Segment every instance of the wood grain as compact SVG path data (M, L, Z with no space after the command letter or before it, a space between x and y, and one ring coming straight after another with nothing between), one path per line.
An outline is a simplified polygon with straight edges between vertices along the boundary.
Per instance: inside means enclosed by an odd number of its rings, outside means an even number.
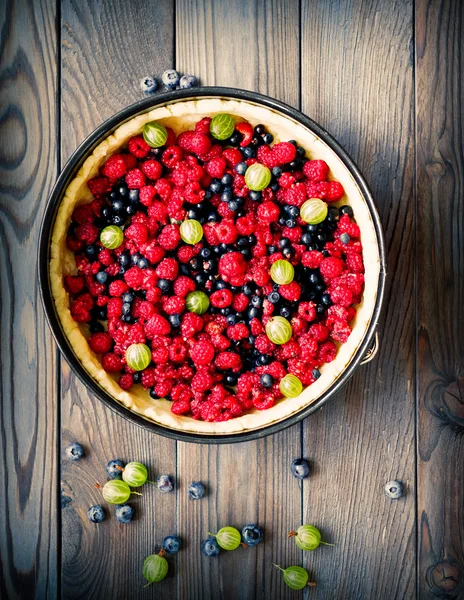
M55 3L46 0L39 5L23 1L3 3L1 7L0 112L0 231L1 348L0 477L0 597L5 598L56 598L58 584L57 571L57 436L56 351L47 327L40 303L36 274L38 233L46 198L56 174L56 133L55 108L56 54Z
M417 198L417 305L418 365L417 378L418 418L418 450L419 598L464 598L464 439L462 435L464 431L464 317L462 309L464 298L464 144L463 107L462 102L464 69L463 64L464 8L462 3L449 0L438 2L419 0L416 4L416 36L417 155L416 166Z
M301 517L301 488L290 475L290 462L301 454L301 429L299 425L261 441L225 446L202 446L178 443L178 471L181 482L198 479L208 483L209 492L208 501L190 502L185 493L180 494L178 506L179 527L183 537L189 541L188 552L179 553L178 597L191 600L228 599L293 598L295 593L285 586L280 575L270 564L276 562L285 566L301 563L301 552L287 540L287 533ZM298 107L299 100L298 72L299 68L299 2L230 2L223 0L194 1L179 0L176 11L177 23L176 67L183 72L191 72L199 76L203 85L224 85L264 92ZM226 524L240 528L251 522L257 522L264 528L266 543L256 548L238 549L213 560L200 555L199 546L209 530L213 533Z
M307 597L340 599L413 598L415 591L414 349L414 90L410 48L413 19L412 3L401 0L387 3L353 1L340 4L302 1L302 110L320 123L349 151L370 184L384 227L388 252L387 267L388 276L383 317L380 327L381 344L378 356L369 366L360 367L348 385L319 412L303 424L305 454L314 460L315 472L304 496L304 520L321 528L325 540L336 543L336 548L323 547L304 559L314 570L318 585ZM383 486L389 479L400 479L406 484L406 497L393 503L383 495Z
M72 501L63 511L63 539L62 593L64 598L105 598L120 599L153 597L153 591L143 588L145 581L141 574L143 559L153 552L164 536L176 532L176 493L163 495L153 486L144 486L142 496L130 502L136 510L137 518L130 526L119 525L114 516L114 508L105 506L108 518L100 526L89 523L86 516L86 508L101 501L101 495L94 487L95 481L105 482L105 465L110 459L139 460L148 466L151 479L164 472L176 476L176 443L149 433L114 414L88 393L62 360L62 445L77 440L84 444L88 456L78 463L63 462L63 487ZM168 0L152 3L142 1L101 3L63 0L61 31L61 121L62 125L61 148L63 162L91 130L117 111L142 97L138 84L143 75L159 73L173 64L173 3ZM174 596L175 583L171 575L156 589L167 598Z

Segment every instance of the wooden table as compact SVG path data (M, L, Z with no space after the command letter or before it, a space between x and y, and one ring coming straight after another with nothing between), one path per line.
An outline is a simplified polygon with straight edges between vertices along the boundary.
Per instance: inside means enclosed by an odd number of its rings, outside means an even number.
M1 131L0 174L2 405L0 419L0 594L1 598L170 599L274 599L302 597L286 587L271 563L305 565L319 585L302 596L317 599L464 598L464 412L463 345L464 337L463 208L464 180L462 99L464 6L459 0L331 0L176 0L10 0L1 5ZM203 84L235 86L267 93L304 111L336 137L356 160L372 188L384 227L388 254L388 283L380 328L381 348L375 361L359 369L348 385L318 413L278 435L239 445L203 446L170 441L123 421L88 394L56 351L37 295L36 256L40 220L53 182L72 151L103 120L142 97L137 81L146 74L159 73L171 66L198 76ZM104 480L104 464L114 457L141 460L156 474L171 473L177 481L176 494L163 495L151 487L136 501L137 519L129 526L118 525L114 517L95 527L86 520L86 509L100 499L93 482ZM226 524L241 525L258 521L265 530L265 544L208 559L199 553L200 538ZM158 586L144 589L140 565L165 535L177 532L186 544L171 565L170 576ZM286 534L302 523L315 523L335 546L302 555ZM311 478L301 485L290 476L289 463L296 456L308 456L315 467ZM63 460L62 448L76 439L86 447L86 458L74 464ZM383 494L384 483L395 477L405 482L406 496L390 502ZM194 479L208 484L208 497L200 502L188 501L186 487ZM60 486L72 502L60 509Z

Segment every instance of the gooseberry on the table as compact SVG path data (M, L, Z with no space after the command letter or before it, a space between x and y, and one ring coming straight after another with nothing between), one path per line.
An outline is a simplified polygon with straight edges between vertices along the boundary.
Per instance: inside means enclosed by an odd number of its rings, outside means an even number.
M209 533L210 536L215 537L217 542L219 546L225 550L231 551L236 549L240 545L241 541L241 534L236 528L227 526L220 529L217 534L213 534Z
M147 588L150 584L162 581L167 575L169 565L167 561L164 557L164 549L158 554L152 554L145 558L142 570L143 577L148 581Z

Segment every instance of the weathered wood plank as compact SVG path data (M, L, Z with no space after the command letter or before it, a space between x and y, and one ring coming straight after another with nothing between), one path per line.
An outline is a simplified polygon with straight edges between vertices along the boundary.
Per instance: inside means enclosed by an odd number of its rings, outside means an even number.
M57 420L56 351L42 311L36 275L38 234L43 208L57 170L55 97L56 89L56 58L55 3L47 0L36 4L19 0L1 4L0 111L0 312L2 326L0 335L1 359L0 466L0 596L4 598L56 598L58 588L57 567Z
M361 367L348 385L318 413L303 423L305 454L315 461L315 472L304 496L304 522L320 526L326 539L337 544L335 548L323 547L304 559L313 570L318 587L310 592L312 598L370 599L375 598L413 598L415 591L414 381L414 154L413 71L410 59L410 46L413 27L413 3L406 1L376 2L314 3L302 0L302 110L319 122L343 144L359 165L372 189L384 225L388 255L388 279L383 317L380 327L381 346L378 358L369 366ZM406 484L406 497L393 503L383 495L383 484L391 478L400 479Z
M277 598L281 599L294 597L294 593L286 587L277 571L271 565L272 561L287 565L301 563L301 553L285 539L289 529L301 514L301 489L290 474L289 467L292 459L301 454L300 429L299 425L262 441L236 445L207 447L182 443L178 443L178 473L184 488L195 478L208 483L209 492L208 501L190 502L183 490L178 503L179 530L189 544L188 553L179 553L178 597L202 600L222 598ZM299 66L299 2L230 2L213 0L197 1L182 0L177 3L177 42L176 59L178 70L199 76L203 85L227 85L264 92L298 107L299 100L298 70ZM200 541L222 526L233 525L239 528L250 522L257 522L264 528L266 543L255 549L239 549L231 553L225 553L217 559L209 559L201 555L199 549Z
M126 598L150 597L153 592L143 589L144 581L141 574L143 560L165 536L176 531L176 494L163 495L150 485L143 488L144 497L130 502L137 510L137 519L129 526L119 525L114 516L114 508L109 508L106 522L96 526L88 523L86 509L102 499L93 482L106 480L104 467L109 459L139 460L149 466L151 478L162 473L176 474L176 443L149 433L115 415L87 392L62 361L62 446L76 439L85 445L88 456L79 463L63 462L63 477L65 488L73 500L63 512L63 548L62 589L64 598ZM61 37L62 59L61 110L62 132L61 152L64 161L93 128L120 109L143 96L137 86L143 75L161 72L173 64L173 3L168 0L152 3L142 1L101 3L92 1L82 2L63 0ZM168 598L174 597L175 584L170 576L156 589Z
M418 590L420 599L440 597L464 598L464 531L463 508L464 486L464 376L463 360L464 318L462 307L464 299L464 165L462 83L464 76L464 7L461 2L419 0L416 4L416 72L417 128L416 177L417 187L417 310L418 361L417 380L418 414L418 514L419 540L418 557L419 573Z

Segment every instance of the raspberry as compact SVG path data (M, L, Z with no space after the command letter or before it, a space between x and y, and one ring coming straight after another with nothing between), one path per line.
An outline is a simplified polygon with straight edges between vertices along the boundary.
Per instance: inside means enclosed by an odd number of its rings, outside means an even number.
M236 228L240 235L249 235L255 232L256 226L256 221L253 213L249 213L248 215L238 218L235 224Z
M238 149L234 148L227 148L223 151L222 155L230 166L235 167L235 165L242 161L242 154Z
M235 295L232 304L233 309L238 312L240 312L244 311L247 307L249 303L249 299L245 294L241 293Z
M327 179L329 172L329 167L325 161L321 160L310 160L304 164L303 169L304 174L310 181L317 182L325 181Z
M95 219L94 213L90 204L84 204L75 208L72 214L72 222L80 224L88 223L92 223Z
M188 182L184 189L184 193L185 199L189 202L194 204L198 204L202 202L205 196L205 191L201 187L198 181Z
M292 330L293 334L296 335L305 331L306 329L307 323L305 320L298 316L291 318L291 322Z
M282 237L285 237L289 239L294 243L296 243L301 240L302 231L301 227L297 226L292 228L286 227L284 227L282 231Z
M181 338L176 338L173 343L168 349L170 360L177 363L181 363L185 362L187 356L188 350L187 346Z
M276 347L274 343L270 341L266 334L261 334L256 337L254 345L257 350L262 354L272 354L275 348Z
M221 157L217 157L211 159L205 166L207 172L211 177L220 179L223 176L227 166L226 160Z
M265 392L267 393L257 395L253 400L253 406L258 410L267 410L273 407L275 403L275 395L271 392Z
M140 188L139 195L139 201L145 206L149 207L153 204L153 200L156 193L155 187L151 185L146 185Z
M155 368L151 367L149 367L144 370L141 374L141 380L142 386L146 389L150 388L154 386L156 382L156 373Z
M275 355L280 361L285 360L299 356L300 352L300 347L296 340L290 340L290 341L278 347L275 352ZM316 346L317 349L317 343Z
M298 301L301 295L301 287L295 280L290 283L285 285L279 285L279 292L282 297L290 301Z
M173 385L172 381L167 380L167 381L157 383L154 387L153 389L155 394L160 398L166 397L166 396L171 392Z
M295 177L292 173L286 172L279 177L278 182L280 187L284 189L287 189L291 187L295 182Z
M230 347L230 343L229 339L222 335L218 334L214 334L212 335L211 336L211 341L214 347L219 351L223 351Z
M100 354L104 354L109 352L113 344L113 340L109 334L105 332L99 332L91 335L88 341L91 348L95 353Z
M302 264L306 267L313 269L319 268L321 264L324 259L324 255L320 251L315 250L309 251L303 253L301 260Z
M265 156L265 164L270 168L284 164L292 162L295 158L297 153L294 145L288 142L281 142L274 145L270 153Z
M163 309L165 313L169 315L180 314L184 312L185 308L185 299L177 296L173 296L166 299L163 305Z
M235 129L244 137L240 143L240 147L245 147L249 145L253 137L253 128L250 123L246 122L241 122L236 124Z
M218 235L217 237L216 227L214 223L206 223L203 227L203 233L206 240L209 244L214 246L218 244L219 242Z
M155 309L153 305L150 301L146 300L146 301L137 302L137 297L134 301L133 311L133 316L137 317L138 316L144 319L148 319L155 313Z
M190 412L190 403L188 399L184 399L184 400L177 401L173 402L173 403L171 407L171 411L173 414L182 415L187 413Z
M84 287L84 278L81 276L71 276L67 275L69 276L65 276L64 280L67 291L73 294L78 294Z
M238 324L228 327L227 332L227 336L232 340L236 341L248 338L249 334L249 331L247 327L244 323L238 323Z
M308 330L308 334L314 337L318 342L322 342L327 339L329 335L329 331L327 327L319 323L317 323L310 326Z
M258 384L259 380L259 376L255 373L250 372L246 372L239 377L237 384L237 389L240 394L246 395L251 394L254 387Z
M344 196L345 192L342 184L336 181L330 181L329 184L328 189L325 196L325 200L328 202L335 202L339 200Z
M160 262L155 271L158 277L162 279L174 280L178 274L178 262L173 258L165 258Z
M193 377L191 381L191 386L194 391L201 392L205 392L209 390L213 387L214 381L213 377L209 373L205 372L198 371Z
M172 146L176 144L177 138L175 133L173 129L169 127L165 127L168 135L165 144L167 147Z
M152 361L157 364L165 364L168 362L169 358L169 352L168 348L164 347L160 347L162 348L156 348L152 350Z
M253 318L250 322L250 328L252 335L256 336L264 332L264 329L261 323L258 318Z
M158 243L166 250L174 250L178 245L181 239L179 231L179 226L176 224L171 224L165 226L158 237Z
M224 280L229 281L234 285L234 280L245 273L247 268L247 264L243 255L239 252L230 252L221 256L218 269Z
M302 183L296 183L285 191L284 196L286 204L299 207L305 202L306 198L306 186Z
M316 317L316 308L314 303L312 301L308 302L301 302L298 307L298 315L302 318L307 321L314 321Z
M128 149L130 153L139 159L146 157L150 151L150 147L141 136L136 136L129 139L128 145Z
M121 298L115 298L110 299L107 304L107 314L109 320L113 318L118 319L122 316L122 305L123 303Z
M182 335L187 338L193 337L197 333L202 330L203 324L203 320L200 316L193 313L185 313L182 319L181 328Z
M162 173L162 165L157 160L152 159L145 161L142 165L142 170L146 177L152 180L158 180Z
M205 366L211 363L214 357L215 352L214 347L210 342L204 341L198 341L190 350L190 356L195 364L198 365Z
M233 294L230 290L226 289L222 289L214 292L210 297L210 301L213 306L219 308L224 308L230 306L232 302L233 298Z
M146 179L144 173L138 168L134 168L127 172L125 179L127 184L130 189L138 189L145 185Z
M124 234L125 238L131 240L135 241L137 245L141 245L147 241L148 237L148 230L147 226L141 223L133 223L125 229Z
M321 273L324 278L328 279L332 279L337 277L341 274L344 269L345 265L343 261L339 258L333 257L326 257L321 263L319 268Z
M163 153L161 158L161 162L167 167L172 169L173 168L180 163L181 159L182 161L183 153L182 148L178 146L171 146L166 148L166 149Z
M332 362L335 358L337 351L337 349L334 343L329 341L325 341L319 348L318 355L318 359L322 365L322 363L327 363Z
M109 292L110 296L117 297L121 296L126 292L127 292L129 288L126 282L122 280L118 280L111 282L109 286Z
M174 293L178 296L184 298L191 292L195 291L195 282L187 276L179 276L174 282L173 287Z
M190 140L189 146L189 150L195 154L200 155L206 154L211 148L211 140L207 134L201 133L195 133Z
M105 194L111 191L111 181L106 177L97 177L88 181L87 185L92 194L97 197Z
M353 302L353 295L351 291L346 287L340 285L333 288L332 287L329 291L330 296L333 303L341 306L346 307L350 306Z
M158 314L154 314L150 319L148 319L144 325L144 330L147 338L150 339L154 338L156 336L162 336L166 335L170 332L171 328L170 324L165 318Z
M348 268L351 272L358 273L364 273L364 267L363 260L361 255L353 252L346 255L346 264Z
M78 239L82 241L88 245L93 244L97 240L99 232L97 227L90 223L84 223L77 227L75 232Z
M205 117L196 123L195 127L195 131L198 133L208 134L210 130L211 117Z
M102 361L102 365L105 371L110 372L119 372L123 369L123 364L120 357L114 353L109 353L104 355Z
M102 169L102 174L110 179L116 180L122 177L126 174L127 170L126 162L121 154L115 154L108 159L104 165Z
M218 238L221 242L227 244L231 244L235 242L238 236L238 233L234 223L233 219L223 219L220 223L216 224L216 227L215 227Z
M216 367L221 370L230 370L234 372L239 372L242 366L242 362L239 354L232 352L222 352L216 356L215 363Z
M133 266L124 273L124 279L130 288L136 290L141 289L143 284L144 279L144 275L143 270L136 266Z
M347 341L351 332L351 328L346 321L335 321L331 332L331 336L333 340L343 343Z
M123 390L127 391L132 387L133 383L133 375L129 373L126 373L121 376L119 381L119 385Z
M272 202L268 201L263 203L258 207L257 214L260 223L269 224L273 223L278 221L280 216L280 210L278 206Z

